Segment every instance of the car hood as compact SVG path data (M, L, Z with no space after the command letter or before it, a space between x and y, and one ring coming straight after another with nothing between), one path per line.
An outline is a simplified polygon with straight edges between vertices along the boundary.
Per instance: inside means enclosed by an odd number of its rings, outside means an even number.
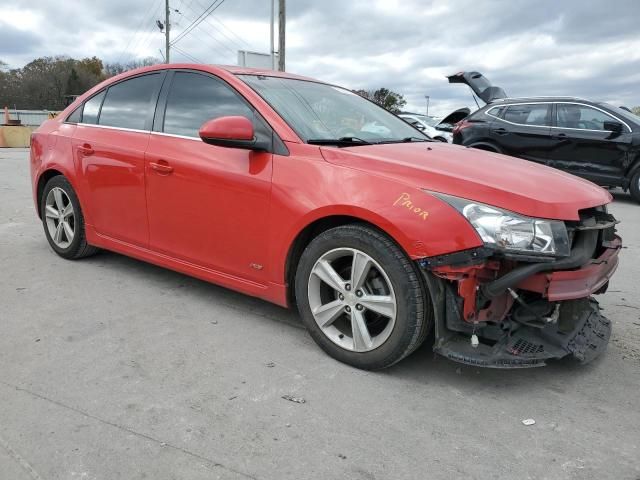
M579 210L609 203L612 198L608 192L592 183L561 171L512 157L440 142L416 142L399 144L367 145L346 148L322 147L321 151L325 160L333 164L360 170L387 177L413 187L469 199L533 217L566 220L579 220Z
M454 125L468 116L471 112L469 108L463 107L452 112L443 118L436 126L444 124L449 124Z

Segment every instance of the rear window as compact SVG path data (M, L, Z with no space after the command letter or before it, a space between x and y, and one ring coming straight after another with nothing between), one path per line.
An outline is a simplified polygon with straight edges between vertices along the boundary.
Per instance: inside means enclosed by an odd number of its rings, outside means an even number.
M156 73L133 78L116 84L108 88L100 113L99 120L100 125L139 130L149 129L149 125L157 94L162 76L160 73Z
M105 91L103 91L86 101L82 110L81 121L86 124L96 124L104 96L105 96Z
M511 105L507 106L503 116L504 120L509 122L523 125L542 126L550 126L549 117L549 104L522 104L520 105Z

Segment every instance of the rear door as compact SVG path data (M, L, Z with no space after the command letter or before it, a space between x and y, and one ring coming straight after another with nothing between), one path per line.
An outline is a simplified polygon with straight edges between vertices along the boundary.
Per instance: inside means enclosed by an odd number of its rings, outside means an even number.
M84 199L87 205L87 219L99 234L140 246L148 246L148 228L145 189L144 153L148 144L153 115L164 72L156 72L124 80L112 85L85 102L80 120L75 130L72 142L77 167L81 173L82 187L86 194Z
M493 141L499 146L503 153L544 164L548 158L548 152L552 145L551 132L551 113L552 109L550 103L519 103L493 107L485 113L495 118L490 127L491 131L490 135Z
M565 102L555 104L555 123L553 127L553 143L550 152L549 165L561 169L603 185L613 186L620 185L624 176L628 152L631 145L632 137L631 130L625 122L596 107L578 103ZM617 123L622 125L622 131L617 134L607 129L609 122Z

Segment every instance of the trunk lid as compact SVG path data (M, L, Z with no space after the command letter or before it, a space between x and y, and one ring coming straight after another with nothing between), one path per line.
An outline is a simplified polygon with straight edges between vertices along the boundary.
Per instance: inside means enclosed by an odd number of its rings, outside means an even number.
M492 102L498 99L507 98L507 94L502 88L492 85L488 79L480 73L475 71L470 72L461 72L448 76L449 83L462 83L468 85L477 96L487 104Z

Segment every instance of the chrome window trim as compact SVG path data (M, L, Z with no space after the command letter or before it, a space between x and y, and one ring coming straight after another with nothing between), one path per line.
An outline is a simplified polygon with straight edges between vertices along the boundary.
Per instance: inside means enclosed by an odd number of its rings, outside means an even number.
M597 110L612 118L622 124L628 129L628 133L632 133L632 130L628 124L614 115L596 106L578 102L559 101L561 102L552 102L557 105L560 104L568 104L584 106L590 108ZM610 132L609 130L591 129L583 129L567 127L558 127L556 126L551 128L583 131L606 132ZM557 117L557 111L556 114Z
M78 123L74 125L76 125L89 127L94 128L100 128L119 131L123 131L137 133L143 133L171 137L197 141L201 142L202 140L198 137L187 136L167 133L155 131L134 129L119 127L117 127L95 124Z
M188 136L155 131L154 131L149 132L153 135L157 135L162 136L177 138L189 140L193 140L197 141L202 142L202 139L199 137Z
M522 124L509 121L505 120L494 115L487 113L491 110L495 108L507 108L511 106L524 105L553 105L554 102L521 102L517 103L513 103L496 106L491 108L484 113L496 119L509 124L519 126L539 128L554 128L546 125L538 125Z
M507 108L510 106L525 105L551 105L568 104L584 106L586 107L595 109L614 119L625 126L629 132L625 133L632 133L632 130L626 122L620 119L613 114L593 105L586 104L586 103L566 101L556 101L552 102L522 102L499 105L495 105L485 112L485 114L508 124L527 127L546 128L566 130L601 132L610 132L609 130L583 129L578 128L553 126L521 124L505 120L489 113L493 109L502 107Z
M150 133L150 130L144 130L134 129L119 127L110 126L97 124L91 124L79 122L80 123L76 123L76 125L89 127L96 128L100 128L112 130L123 131L138 133Z

